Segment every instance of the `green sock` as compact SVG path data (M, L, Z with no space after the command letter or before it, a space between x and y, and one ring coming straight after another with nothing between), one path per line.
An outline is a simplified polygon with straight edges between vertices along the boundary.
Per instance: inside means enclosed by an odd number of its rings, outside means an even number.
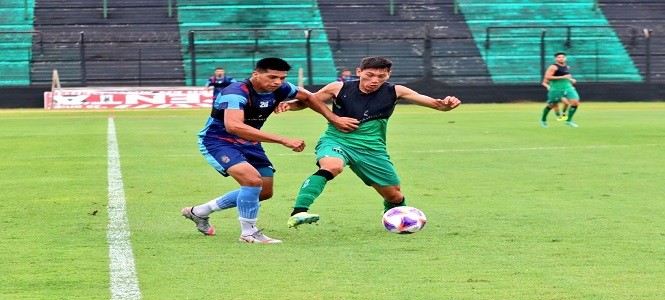
M406 206L406 203L405 198L402 198L402 201L399 203L391 203L384 200L384 213L390 209L396 207L402 206Z
M568 117L567 121L572 121L573 116L575 113L577 109L577 106L570 106L569 109Z
M295 202L294 208L309 208L316 198L321 194L324 189L327 182L326 178L322 176L318 175L310 175L304 182L301 187Z
M548 113L549 113L552 108L546 106L543 111L543 112L542 116L541 121L546 121Z

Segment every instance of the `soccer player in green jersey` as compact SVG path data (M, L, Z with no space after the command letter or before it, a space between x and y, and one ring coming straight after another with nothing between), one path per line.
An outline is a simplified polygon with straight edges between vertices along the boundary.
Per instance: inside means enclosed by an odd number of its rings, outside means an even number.
M309 207L322 192L327 183L342 172L347 165L365 184L374 188L383 197L384 211L394 207L406 205L400 186L400 180L388 155L386 145L386 133L388 120L400 98L419 105L442 111L448 111L460 106L460 100L453 96L437 99L418 93L404 86L393 84L387 81L391 74L392 62L384 57L366 57L361 62L360 67L355 70L359 80L342 82L337 81L326 85L314 95L321 101L333 99L333 113L339 117L356 119L359 123L357 129L344 132L330 124L318 142L316 150L318 170L304 181L300 189L287 225L293 227L318 221L319 215L308 213Z
M565 53L559 52L554 55L555 59L555 63L549 66L545 73L543 81L549 84L547 103L546 107L544 108L540 123L542 127L547 127L547 116L550 111L561 102L563 98L568 99L569 105L568 119L563 123L574 128L579 126L573 122L573 117L579 105L579 96L573 84L577 83L570 73L570 68L567 64L567 58Z
M560 110L558 104L553 107L553 109L552 109L557 117L556 121L567 121L567 118L566 113L568 110L570 104L568 100L564 96L563 98L562 96L561 101L563 104L563 106ZM549 83L547 80L543 80L542 85L549 91L550 87Z

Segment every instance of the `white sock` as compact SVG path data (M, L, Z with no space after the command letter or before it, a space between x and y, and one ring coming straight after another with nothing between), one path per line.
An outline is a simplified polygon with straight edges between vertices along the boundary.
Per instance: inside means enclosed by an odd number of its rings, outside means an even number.
M221 210L221 209L217 204L217 202L218 198L211 200L210 201L198 206L195 206L192 210L193 214L199 217L207 217L213 212Z
M251 219L239 218L241 230L241 235L246 236L246 235L250 235L254 233L259 230L256 227L256 223L257 219Z

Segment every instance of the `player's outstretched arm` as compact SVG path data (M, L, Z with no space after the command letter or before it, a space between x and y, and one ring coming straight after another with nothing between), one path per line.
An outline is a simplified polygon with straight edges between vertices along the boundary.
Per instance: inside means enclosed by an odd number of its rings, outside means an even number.
M226 109L224 115L224 123L227 131L249 141L262 142L278 143L296 152L300 152L304 150L305 144L303 140L284 137L257 129L244 123L244 110L238 109Z
M413 103L419 105L442 111L448 111L454 109L460 105L461 101L457 98L453 96L448 96L442 99L436 99L426 95L421 94L407 87L400 85L395 86L397 98L403 99Z
M316 93L307 95L307 99L304 100L299 98L297 100L303 101L308 107L324 116L329 122L339 130L343 132L349 132L358 128L359 122L357 119L337 116L331 111L324 102L336 96L343 84L342 82L332 82L325 86Z

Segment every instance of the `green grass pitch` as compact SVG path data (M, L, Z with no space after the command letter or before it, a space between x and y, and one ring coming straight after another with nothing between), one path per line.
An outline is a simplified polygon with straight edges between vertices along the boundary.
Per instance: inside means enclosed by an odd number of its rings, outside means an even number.
M363 185L348 168L328 186L310 210L321 215L320 223L290 230L285 224L300 183L315 170L313 148L325 125L324 119L311 111L291 112L271 117L264 127L266 131L305 139L308 147L302 154L274 144L264 145L277 170L274 198L261 204L259 224L268 235L285 240L276 246L238 243L239 227L235 209L214 214L210 220L219 232L211 238L198 233L191 222L178 215L182 207L204 202L237 187L232 179L219 176L198 152L196 134L209 114L208 110L56 111L30 110L0 110L0 252L0 299L110 299L107 191L107 117L114 115L133 251L140 290L144 299L664 299L665 291L665 103L582 103L574 121L581 127L569 128L550 115L550 128L541 128L538 123L544 104L463 104L455 111L444 113L410 105L398 106L389 123L388 146L409 204L425 211L429 221L423 231L410 235L396 235L381 228L382 201L374 190Z

